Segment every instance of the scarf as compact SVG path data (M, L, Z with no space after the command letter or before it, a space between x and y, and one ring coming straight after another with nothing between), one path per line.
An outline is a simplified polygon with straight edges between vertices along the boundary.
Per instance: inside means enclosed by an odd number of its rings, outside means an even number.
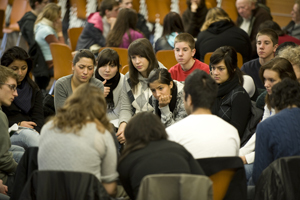
M104 86L110 88L110 90L109 94L105 97L107 105L107 107L109 110L113 110L115 106L114 104L113 97L113 91L117 86L119 82L120 78L121 77L119 72L117 72L115 76L109 80L108 79ZM101 76L98 71L99 70L96 70L95 75L95 77L103 82L105 79L101 77Z
M31 86L29 84L26 80L26 76L19 86L17 86L17 90L18 96L16 97L15 98L13 102L15 103L17 107L18 107L24 112L25 112L27 115L31 108L32 90Z
M176 105L177 99L177 95L178 91L177 86L175 82L172 83L174 83L173 85L172 94L171 92L172 98L169 104L169 108L172 114L174 110ZM155 113L157 113L157 114L161 119L161 112L160 112L158 100L156 100L157 104L156 102L155 109Z

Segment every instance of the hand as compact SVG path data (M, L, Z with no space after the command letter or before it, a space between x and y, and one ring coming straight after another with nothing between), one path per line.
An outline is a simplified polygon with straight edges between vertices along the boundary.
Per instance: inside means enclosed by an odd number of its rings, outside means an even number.
M118 141L122 144L126 142L125 135L124 136L124 131L126 127L127 123L123 122L122 122L119 127L118 130L118 132L116 134Z
M158 98L159 103L159 107L161 108L167 106L170 102L172 98L172 95L163 95L159 96L159 100Z
M60 18L58 19L54 22L53 23L54 29L55 29L57 33L62 32L62 22Z
M198 8L198 5L194 0L191 5L191 12L195 13L196 12Z
M0 182L0 193L7 195L8 189L9 188L5 185L3 185L3 181L1 179Z
M35 125L36 126L38 125L34 122L30 121L22 121L19 126L25 127L29 128L34 129Z
M240 156L240 157L242 160L244 164L248 164L246 159L245 156Z
M104 97L108 97L107 96L110 92L110 87L104 87ZM103 83L104 86L107 81L107 79L106 81L105 79L102 83Z

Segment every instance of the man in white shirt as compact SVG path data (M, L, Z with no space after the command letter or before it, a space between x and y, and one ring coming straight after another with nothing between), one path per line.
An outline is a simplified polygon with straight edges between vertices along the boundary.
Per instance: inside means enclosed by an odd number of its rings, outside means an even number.
M185 81L184 92L185 98L184 103L188 116L167 128L166 130L169 136L169 140L174 141L182 145L192 154L195 159L210 157L238 156L240 141L237 129L222 119L217 116L212 114L210 109L217 95L218 87L217 83L205 72L197 69L188 76Z

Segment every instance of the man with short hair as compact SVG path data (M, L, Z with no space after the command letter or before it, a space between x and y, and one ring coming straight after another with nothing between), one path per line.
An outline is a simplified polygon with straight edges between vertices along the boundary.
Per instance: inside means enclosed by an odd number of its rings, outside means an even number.
M146 38L150 39L150 34L151 34L146 24L146 21L143 15L139 13L137 13L138 19L136 26L136 28L142 32ZM132 9L133 6L132 1L134 0L120 0L120 8L127 8Z
M274 54L278 46L278 37L277 33L273 30L268 28L259 31L256 38L257 42L256 45L259 58L257 58L245 63L244 64L241 69L242 71L251 76L257 88L265 89L264 84L260 78L259 77L259 71L260 67L273 58L274 58Z
M236 7L239 15L236 22L237 26L244 30L249 35L252 45L252 57L255 58L257 57L255 45L256 43L256 36L258 32L259 25L265 21L268 20L272 20L272 15L271 17L270 12L267 11L269 8L261 4L257 4L257 0L236 0Z
M199 69L204 71L209 74L209 66L206 64L194 58L194 56L196 51L195 46L195 41L193 37L193 36L188 33L182 33L178 35L177 35L174 42L174 49L175 57L178 63L169 69L169 71L173 80L176 80L181 82L185 81L186 77L190 74L196 69Z
M184 89L184 103L186 111L189 116L172 125L166 129L170 140L178 143L182 145L192 154L195 159L210 157L238 156L240 141L237 129L230 124L219 117L211 114L211 108L217 96L218 86L216 82L206 72L196 69L186 78Z
M25 14L18 22L22 35L27 42L30 48L34 43L35 41L34 34L34 25L37 18L38 14L42 12L43 9L48 2L48 0L30 0L30 4L31 10L25 13Z
M298 39L300 39L300 0L296 0L294 6L293 4L292 12L291 10L292 19L287 26L282 29L289 35L294 37Z

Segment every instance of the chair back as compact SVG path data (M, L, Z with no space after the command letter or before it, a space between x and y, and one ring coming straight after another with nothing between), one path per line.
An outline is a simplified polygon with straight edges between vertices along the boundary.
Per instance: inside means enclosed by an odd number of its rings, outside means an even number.
M86 0L71 0L70 2L72 7L76 8L77 12L77 18L85 20L86 18L86 4L87 4Z
M241 69L241 68L243 65L243 58L241 54L242 53L237 52L237 64L240 69ZM205 54L204 59L204 63L208 64L209 66L210 62L210 57L212 56L213 52L209 52Z
M201 175L183 174L153 174L144 177L141 183L138 194L137 200L165 200L170 199L174 200L195 199L208 200L212 200L212 183L210 179L206 176Z
M68 31L68 35L70 43L71 50L74 51L76 50L76 47L78 39L83 29L83 27L78 27L74 28L69 28Z
M122 67L120 71L120 74L121 72L124 76L129 70L129 67L130 66L126 65Z
M6 10L6 8L8 4L8 0L1 0L0 3L0 10Z
M235 3L237 1L235 0L222 0L221 3L221 7L229 16L232 20L234 22L236 22L238 15L238 14Z
M133 8L138 14L140 7L140 1L138 0L134 0L132 2Z
M186 0L179 0L179 5L180 15L182 15L186 9L188 9L186 2Z
M148 13L148 21L151 23L155 23L157 18L158 19L161 21L159 21L162 26L164 18L171 10L171 0L146 0L146 2ZM157 6L158 5L160 6Z
M72 52L69 46L65 44L55 43L51 43L50 46L51 53L53 58L53 63L54 79L57 80L62 77L67 75L72 74L72 62L73 58L72 56Z
M206 0L205 2L207 9L213 8L217 6L217 1L215 0Z
M115 50L118 54L119 55L119 59L121 66L129 65L128 64L128 49L124 48L112 47L103 47L99 49L99 54L103 49L108 48Z
M157 60L161 62L167 69L171 69L170 68L178 63L175 57L174 51L172 50L161 50L157 52L156 55Z
M27 0L14 0L13 4L12 5L12 9L10 19L10 24L8 28L14 31L20 31L19 26L17 22L23 17L27 10L28 2Z

